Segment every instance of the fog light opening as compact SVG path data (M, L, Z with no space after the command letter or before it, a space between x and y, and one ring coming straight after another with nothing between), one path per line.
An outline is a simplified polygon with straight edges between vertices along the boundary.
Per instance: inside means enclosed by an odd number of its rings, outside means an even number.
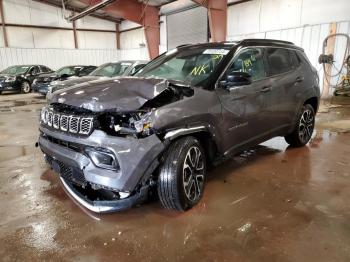
M96 166L99 167L106 169L114 170L115 171L119 169L118 161L116 159L115 155L111 152L107 150L103 149L87 148L85 150L89 157Z

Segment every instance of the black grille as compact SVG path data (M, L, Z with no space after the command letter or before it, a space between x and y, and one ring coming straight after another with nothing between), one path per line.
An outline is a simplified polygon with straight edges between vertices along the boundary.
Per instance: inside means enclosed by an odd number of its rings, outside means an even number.
M56 160L51 157L47 155L46 156L46 160L51 167L55 164L59 165L59 169L58 171L61 177L68 181L73 183L77 185L85 187L87 184L87 182L83 173L80 169L73 167L71 167L67 165L60 161Z

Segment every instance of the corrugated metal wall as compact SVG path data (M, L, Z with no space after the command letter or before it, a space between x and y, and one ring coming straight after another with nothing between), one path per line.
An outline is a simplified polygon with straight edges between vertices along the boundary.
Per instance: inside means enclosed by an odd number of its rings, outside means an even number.
M63 66L68 65L80 64L89 65L100 65L106 62L115 61L122 59L122 54L118 50L108 49L99 50L97 49L83 49L79 50L69 49L55 49L23 48L0 48L0 70L12 65L21 64L42 64L48 66L53 69L57 69ZM126 52L123 56L129 56Z
M269 0L256 0L228 7L228 40L240 40L246 38L262 38L286 40L293 42L297 45L303 47L311 62L319 72L320 78L323 79L323 73L322 66L318 64L318 58L322 51L322 47L323 41L329 33L330 25L333 21L337 23L337 32L340 33L350 34L350 5L348 0L335 0L331 2L324 0L283 0L279 1ZM338 38L336 41L334 54L337 68L340 68L340 63L344 54L345 38ZM334 84L337 82L337 78L333 78L330 83Z
M93 65L100 65L107 62L122 60L135 60L139 59L146 60L148 59L148 51L146 47L141 48L120 50L112 49L52 49L44 48L46 49L32 48L0 48L0 70L12 65L21 64L42 64L48 66L53 69L57 69L63 66L76 64Z

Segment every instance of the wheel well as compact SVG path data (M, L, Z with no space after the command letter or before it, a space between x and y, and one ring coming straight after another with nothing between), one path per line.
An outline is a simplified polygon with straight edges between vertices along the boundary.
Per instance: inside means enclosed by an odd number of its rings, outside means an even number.
M304 105L309 104L312 106L316 114L318 107L318 98L316 97L312 97L308 99L304 102Z
M201 132L197 132L181 136L175 139L183 138L181 137L187 136L191 136L195 137L199 141L205 152L206 156L207 163L210 164L215 157L217 152L217 147L215 142L210 134L210 133L203 131L199 131Z

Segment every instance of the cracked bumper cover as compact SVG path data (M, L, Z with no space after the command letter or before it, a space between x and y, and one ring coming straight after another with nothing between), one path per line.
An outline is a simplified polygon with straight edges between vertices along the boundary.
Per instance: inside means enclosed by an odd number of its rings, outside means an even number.
M40 125L40 131L47 135L63 141L79 144L85 146L103 148L107 149L113 152L119 163L120 169L116 171L105 169L95 166L88 156L83 153L74 151L64 146L52 142L40 136L39 139L39 145L42 151L49 156L71 167L78 168L82 171L87 182L97 184L123 192L133 192L143 178L150 175L154 170L158 163L157 158L165 148L162 141L155 135L140 139L129 137L125 138L121 137L108 136L102 131L96 130L88 137L79 137L59 132L55 132ZM117 201L122 201L126 199L115 201L98 201L88 202L82 198L80 194L76 193L73 188L69 186L69 183L63 182L68 192L80 203L89 209L95 212L104 212L113 211L109 208L105 208L109 211L98 211L104 210L104 206L116 206ZM131 198L134 195L130 195L127 199ZM84 205L81 201L85 201ZM135 192L136 195L140 192Z

